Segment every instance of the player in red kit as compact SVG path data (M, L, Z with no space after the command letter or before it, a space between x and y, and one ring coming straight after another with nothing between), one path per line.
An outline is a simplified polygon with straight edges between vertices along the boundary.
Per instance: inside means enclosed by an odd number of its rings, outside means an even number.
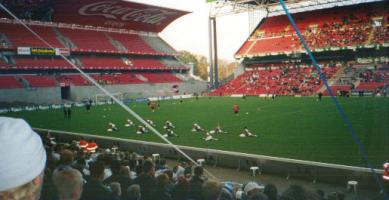
M238 104L235 103L233 106L233 111L235 115L238 115L239 113L239 108Z

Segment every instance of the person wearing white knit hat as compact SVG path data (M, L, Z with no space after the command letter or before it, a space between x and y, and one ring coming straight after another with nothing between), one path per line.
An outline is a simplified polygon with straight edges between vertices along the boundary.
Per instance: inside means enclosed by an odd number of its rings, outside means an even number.
M0 199L14 200L25 199L35 200L40 198L40 193L43 181L43 173L46 162L46 153L40 136L31 129L31 128L24 120L6 117L0 117L0 195Z

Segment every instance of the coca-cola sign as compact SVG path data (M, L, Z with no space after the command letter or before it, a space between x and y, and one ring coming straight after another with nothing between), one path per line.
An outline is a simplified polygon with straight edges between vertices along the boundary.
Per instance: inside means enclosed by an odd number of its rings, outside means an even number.
M54 20L58 22L97 26L121 28L136 30L155 32L161 32L166 26L179 17L187 13L187 12L166 8L118 0L62 0L60 1L55 1L55 7Z
M109 1L102 1L100 2L96 2L91 4L85 5L78 10L78 14L86 16L87 15L94 15L103 16L108 19L112 19L116 20L127 21L141 22L149 24L159 24L169 16L173 16L179 14L174 11L169 11L156 8L146 8L140 9L136 8L126 7L119 5L115 2Z

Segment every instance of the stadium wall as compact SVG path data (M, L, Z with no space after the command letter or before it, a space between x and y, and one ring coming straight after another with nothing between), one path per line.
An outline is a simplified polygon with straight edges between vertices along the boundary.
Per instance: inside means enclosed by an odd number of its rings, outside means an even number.
M139 98L161 96L169 96L176 95L173 89L173 85L178 85L179 94L198 92L199 93L206 90L206 82L196 81L191 81L176 83L141 84L121 85L109 85L104 87L112 93L123 93L125 98ZM13 103L18 102L40 104L58 104L62 103L61 94L61 87L52 87L46 88L38 88L26 89L22 88L14 89L0 89L0 102L6 102ZM85 98L93 98L97 94L103 94L96 86L71 86L70 95L70 100L75 101L81 101Z
M302 179L312 181L313 183L320 182L324 182L342 186L346 186L347 182L351 180L358 181L358 187L371 188L378 188L370 169L366 168L308 161L259 155L234 152L210 149L199 148L176 145L193 159L205 158L207 166L219 166L233 168L251 173L249 168L252 166L258 166L260 171L257 178L261 179L260 175L263 173L276 175L285 177L287 179ZM60 131L34 128L43 138L49 131L51 135L56 137L58 141L70 142L82 138L88 140L95 140L99 145L99 147L107 148L111 148L114 143L119 144L122 149L132 150L138 153L150 155L154 153L159 153L162 158L178 159L183 157L178 152L169 145L157 143L118 138ZM383 173L383 170L376 170L380 177Z
M0 102L22 102L40 104L56 104L61 103L61 88L59 87L51 87L49 88L43 88L23 89L25 88L17 89L0 89Z
M187 82L177 83L169 83L147 84L142 84L120 85L110 85L104 86L109 92L114 93L124 93L126 98L139 98L161 96L169 96L176 95L173 89L173 85L178 85L179 94L189 93L193 93L195 92L199 93L205 90L207 86L206 82L192 81ZM96 86L72 86L71 88L70 99L74 101L81 101L85 98L92 98L98 94L103 94Z

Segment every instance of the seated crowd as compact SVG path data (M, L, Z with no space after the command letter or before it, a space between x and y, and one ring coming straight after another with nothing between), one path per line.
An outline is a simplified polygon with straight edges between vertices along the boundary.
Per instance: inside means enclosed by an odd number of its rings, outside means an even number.
M316 93L316 92L322 85L320 78L316 74L315 68L307 66L283 65L270 67L264 67L258 70L247 71L232 81L222 86L212 93L217 95L221 94L225 95L232 94L237 94L256 95L265 94L288 95L299 95L308 96ZM339 68L338 66L331 66L327 64L320 69L327 79L331 78L336 73Z
M201 166L195 166L190 162L182 161L172 168L168 167L165 159L152 159L148 156L141 156L131 151L121 151L117 144L110 148L98 148L95 142L90 145L86 144L85 140L68 143L58 143L55 138L48 135L44 138L42 143L40 136L34 132L24 120L0 117L0 152L8 152L0 154L0 159L4 164L0 165L0 199L14 200L29 199L55 199L62 200L66 199L99 200L207 200L311 200L344 200L344 195L340 193L335 193L325 196L323 191L319 190L314 192L297 185L292 185L282 193L279 193L276 186L272 184L263 185L256 182L249 182L243 185L230 182L221 182L213 180L208 180Z

